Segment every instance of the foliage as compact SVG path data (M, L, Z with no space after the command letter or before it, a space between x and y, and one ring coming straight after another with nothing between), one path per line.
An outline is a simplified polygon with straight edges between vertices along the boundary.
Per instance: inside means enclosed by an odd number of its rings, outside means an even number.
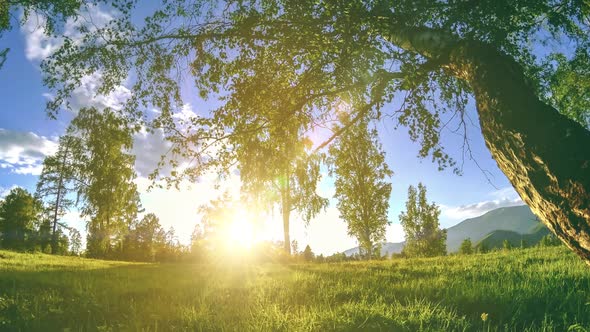
M51 242L51 251L55 253L58 251L58 233L60 225L59 220L75 203L68 195L72 193L78 193L84 189L84 183L77 178L81 166L74 156L76 155L75 151L81 151L83 148L79 139L75 136L65 135L59 138L58 150L55 155L51 155L46 157L43 162L43 168L38 180L35 196L41 199L45 200L47 212L50 216Z
M380 249L374 250L374 246L385 240L386 225L390 223L387 218L391 188L391 184L385 182L385 177L389 177L393 174L385 162L385 157L381 147L377 140L378 135L376 129L370 129L368 125L368 119L364 118L349 128L347 132L340 136L330 148L331 175L335 175L335 196L338 200L337 204L340 216L348 225L348 234L357 238L363 255L368 259L379 258Z
M22 15L19 23L24 24L30 15L43 15L44 19L44 26L38 28L43 28L46 34L51 34L57 31L64 22L69 18L78 17L79 11L86 2L81 0L48 0L40 1L18 0L8 0L0 2L0 38L5 31L10 30L13 26L14 18L21 9ZM1 69L9 52L9 48L0 49L0 69ZM94 4L100 1L93 0Z
M129 228L121 247L120 253L118 258L127 260L151 262L155 261L156 256L162 257L161 251L167 251L164 232L159 222L159 218L154 213L147 213L140 221L132 223Z
M237 207L238 203L232 198L228 192L224 192L221 196L216 199L212 200L207 204L199 207L199 212L201 216L200 226L203 240L202 245L209 253L220 253L228 249L230 250L233 248L227 248L226 246L228 239L226 238L228 234L226 231L233 220L238 217Z
M229 266L214 264L138 264L44 255L19 254L0 250L0 329L29 331L94 330L161 330L163 325L166 330L293 331L310 330L329 331L480 331L482 327L481 313L487 313L486 327L491 331L566 331L572 326L590 329L590 307L586 305L590 278L587 266L565 247L550 247L541 249L533 248L505 253L501 251L485 255L453 256L419 259L321 264L255 264L244 262Z
M77 137L81 140L80 149L73 151L75 159L79 161L80 169L76 171L84 185L79 193L83 201L81 215L91 218L88 224L87 253L88 257L108 257L117 245L120 246L128 227L136 217L139 207L139 197L134 180L136 176L134 169L135 158L127 152L132 148L132 128L127 121L108 108L101 111L93 108L81 110L68 129L69 135Z
M511 241L505 240L503 242L503 249L507 251L512 249L512 246L510 242Z
M547 86L549 91L556 87L548 83L553 74L541 75L544 62L535 60L534 49L539 46L538 35L543 33L556 39L564 35L578 51L586 48L589 7L583 0L478 2L472 5L449 5L425 1L303 1L296 4L284 0L258 1L197 1L189 3L166 1L157 10L142 21L134 15L138 3L121 0L112 3L121 13L105 27L89 31L78 40L66 37L64 44L43 66L46 84L56 91L56 99L49 102L49 112L54 113L64 105L69 106L69 97L85 75L96 73L103 75L100 91L106 93L115 90L133 73L132 96L125 107L131 116L138 118L141 107L153 106L163 111L155 124L166 128L179 154L200 156L200 163L183 174L199 176L205 165L227 169L232 160L221 158L207 158L215 148L211 141L219 142L227 151L233 146L226 138L248 134L256 140L266 139L285 123L291 134L331 120L335 106L340 101L357 101L359 114L374 109L374 115L387 114L409 129L410 138L421 143L420 157L431 156L442 168L456 166L439 144L439 132L446 125L441 119L445 113L454 112L458 123L464 125L463 112L471 89L443 69L443 59L420 55L404 43L403 33L429 28L453 34L465 40L480 40L509 55L525 67L527 75L535 86ZM194 118L183 126L184 132L176 130L172 116L176 106L184 104L181 88L189 74L203 97L221 97L222 105L209 117ZM405 99L402 109L382 108L395 97ZM284 135L296 140L302 136Z
M473 253L473 246L471 240L468 238L466 238L461 244L459 251L460 254L469 255Z
M543 247L558 246L563 244L560 240L553 235L552 234L548 234L542 238L538 245L539 247Z
M36 232L41 220L42 212L42 203L23 188L18 187L12 189L0 204L0 229L2 244L3 248L19 250L26 250L35 248L37 240Z
M548 58L545 68L545 73L547 84L546 88L549 102L557 109L572 119L578 122L590 130L590 58L588 46L578 48L570 59L563 54L557 53Z
M304 260L308 262L310 262L313 260L315 256L311 249L312 248L308 245L307 244L302 254Z
M426 187L420 182L417 189L411 185L408 190L408 199L406 203L406 210L399 215L400 221L405 233L405 245L403 251L406 256L411 257L430 257L446 254L446 230L439 228L439 220L440 210L435 203L429 204L426 197Z
M73 255L78 255L81 253L82 249L82 238L80 232L76 229L72 227L70 228L69 229L70 249L70 253Z

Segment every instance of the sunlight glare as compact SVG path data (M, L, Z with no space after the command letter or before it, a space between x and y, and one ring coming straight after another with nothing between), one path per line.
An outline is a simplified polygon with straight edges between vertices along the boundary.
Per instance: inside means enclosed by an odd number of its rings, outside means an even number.
M231 246L237 245L241 248L246 249L250 249L254 242L254 232L252 224L248 218L246 217L247 213L243 211L240 211L244 213L238 213L234 218L230 225L228 230L229 236L228 238L231 243L227 243Z

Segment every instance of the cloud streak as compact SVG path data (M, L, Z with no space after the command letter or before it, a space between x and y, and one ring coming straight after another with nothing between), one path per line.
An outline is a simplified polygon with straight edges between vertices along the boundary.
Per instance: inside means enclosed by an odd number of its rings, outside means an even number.
M16 174L25 174L40 175L42 168L42 163L45 156L55 153L57 149L57 143L55 140L40 136L32 132L28 132L14 131L0 128L0 168L5 168Z
M458 206L454 206L440 205L441 209L441 216L446 219L454 221L461 221L465 219L476 217L498 208L505 207L523 205L524 203L512 187L508 187L492 192L488 196L492 199L480 202Z

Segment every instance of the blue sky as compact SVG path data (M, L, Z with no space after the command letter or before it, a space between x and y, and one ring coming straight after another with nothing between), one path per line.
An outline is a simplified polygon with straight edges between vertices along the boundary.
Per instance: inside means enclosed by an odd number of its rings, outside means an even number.
M0 195L4 195L12 186L19 185L33 192L43 157L55 151L57 138L62 134L73 115L67 112L61 112L57 120L50 120L45 113L45 103L52 93L43 86L39 63L59 44L59 40L47 38L36 26L40 17L32 17L25 26L6 32L0 41L0 47L10 47L8 58L0 72ZM397 218L405 203L408 186L422 182L427 186L429 200L436 202L441 208L441 224L447 228L467 218L477 216L497 207L522 204L519 198L495 163L485 145L478 126L475 108L471 103L468 113L474 123L467 126L472 152L480 167L485 170L490 182L473 160L464 160L463 176L454 175L451 170L441 171L429 159L421 160L417 158L418 145L409 140L405 128L393 129L394 125L389 119L377 124L388 164L395 174L391 179L393 189L391 194L389 215L392 225L388 227L387 241L403 241L403 234ZM137 158L136 168L140 177L137 181L143 205L147 212L154 212L159 216L164 227L174 226L181 240L186 242L194 225L198 222L197 207L212 197L215 176L207 177L197 184L187 184L181 192L161 190L145 191L150 182L145 178L167 147L161 136L141 133L135 137ZM305 244L310 244L314 252L328 254L345 250L356 245L356 241L346 235L346 226L339 216L333 198L327 211L316 218L306 229L295 216L291 231L302 249ZM85 105L112 106L129 92L123 87L109 96L96 96L95 91L97 77L89 77L82 88L74 92L74 103L80 107ZM442 142L449 153L461 163L461 150L462 138L447 130L442 137ZM269 220L264 232L270 237L281 239L279 215L275 214L276 220ZM183 107L184 115L202 111L211 106L196 99ZM332 179L325 176L320 185L320 193L327 197L333 196ZM84 232L84 223L73 210L64 220ZM96 9L90 12L95 22L108 18L108 14ZM239 186L239 178L234 178L222 186L235 191Z

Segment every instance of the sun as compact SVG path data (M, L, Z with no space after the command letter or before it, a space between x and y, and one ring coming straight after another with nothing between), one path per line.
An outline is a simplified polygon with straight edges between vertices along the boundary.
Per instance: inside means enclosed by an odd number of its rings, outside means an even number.
M241 213L237 213L231 221L228 226L227 232L229 241L228 245L233 246L237 246L244 249L250 249L253 245L255 241L254 236L254 231L253 226L251 222L247 216L248 215L245 211L241 211Z

